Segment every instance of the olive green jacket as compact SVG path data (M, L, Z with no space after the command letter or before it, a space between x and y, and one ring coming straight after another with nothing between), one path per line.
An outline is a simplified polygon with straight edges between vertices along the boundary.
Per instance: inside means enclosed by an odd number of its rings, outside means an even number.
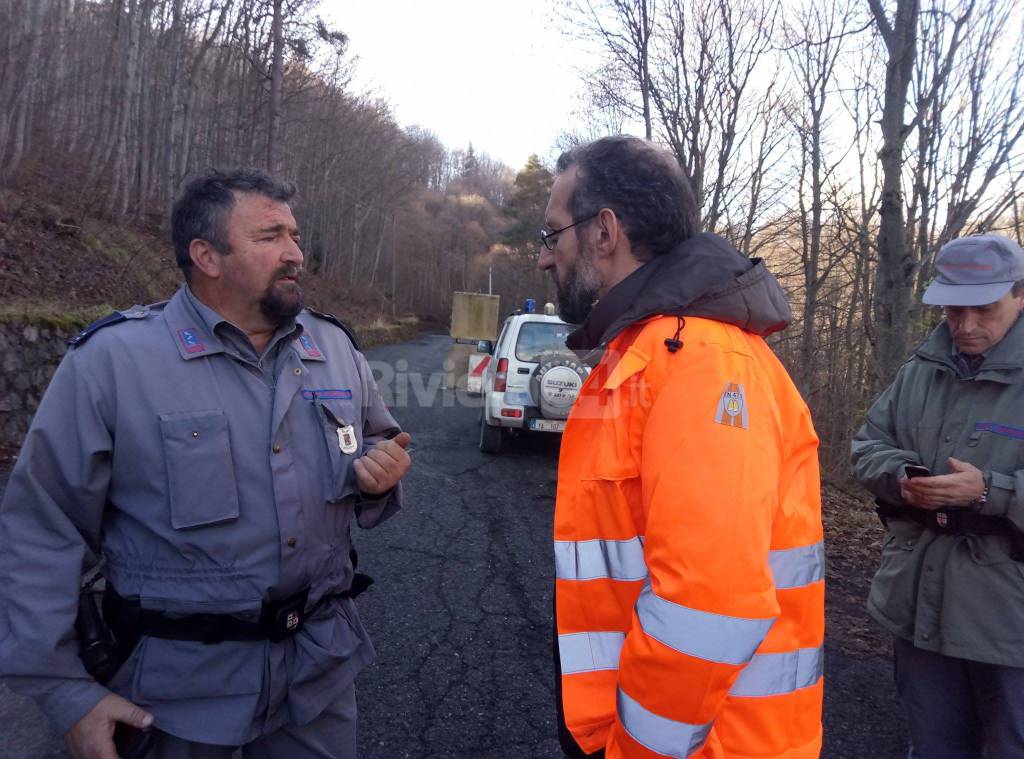
M892 383L875 402L852 444L853 475L876 496L892 504L902 504L898 481L906 464L923 464L935 474L949 473L948 457L958 458L982 469L991 482L987 503L975 509L983 514L1004 517L1024 531L1024 319L1018 319L1001 342L992 348L974 377L963 377L953 359L951 339L945 324L940 324L916 350ZM1024 667L1024 563L1013 561L1008 536L962 536L938 534L908 520L890 520L883 544L881 564L874 578L868 600L868 613L891 633L913 642L916 647L945 655L996 664Z

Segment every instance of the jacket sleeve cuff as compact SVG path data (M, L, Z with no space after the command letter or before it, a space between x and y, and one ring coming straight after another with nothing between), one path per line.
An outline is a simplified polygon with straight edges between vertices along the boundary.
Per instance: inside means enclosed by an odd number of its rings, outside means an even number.
M37 697L37 703L62 736L101 701L110 691L94 680L67 680Z
M372 528L394 515L402 507L402 486L400 481L394 488L376 496L372 496L360 493L357 498L355 509L358 525L364 529Z
M989 491L985 503L980 506L978 513L989 516L1007 517L1011 506L1016 496L1016 484L1013 476L991 471Z

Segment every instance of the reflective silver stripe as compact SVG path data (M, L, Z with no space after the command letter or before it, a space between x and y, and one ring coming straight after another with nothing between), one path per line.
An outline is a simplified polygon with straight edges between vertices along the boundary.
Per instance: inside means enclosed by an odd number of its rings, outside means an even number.
M774 550L769 552L769 563L773 576L776 588L783 589L801 587L822 580L824 575L825 556L823 542L819 542L811 545L782 550Z
M682 653L716 663L733 664L747 664L771 627L775 619L755 619L729 616L696 610L663 599L654 594L649 584L645 584L637 601L636 610L644 632L664 644Z
M787 694L813 685L819 681L823 674L823 647L816 647L781 653L755 655L748 665L741 672L730 691L730 695L744 697L761 697Z
M559 635L558 640L561 671L563 675L602 670L611 670L618 669L621 649L625 638L624 632L585 632Z
M645 579L648 574L643 552L643 542L641 537L636 537L626 540L554 541L556 578L566 580L587 580L605 578L632 581Z
M670 757L684 759L699 750L706 740L713 723L695 725L666 718L651 712L629 696L620 688L617 695L618 715L623 727L634 740L649 750Z

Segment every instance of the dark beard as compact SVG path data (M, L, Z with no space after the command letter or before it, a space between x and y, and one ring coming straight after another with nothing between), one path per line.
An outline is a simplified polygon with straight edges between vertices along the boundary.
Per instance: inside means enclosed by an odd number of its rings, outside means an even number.
M297 316L302 309L304 304L302 289L298 283L284 283L279 281L280 277L299 274L295 267L281 267L274 275L270 284L260 300L259 305L261 313L272 323L278 325Z
M589 315L598 296L597 288L586 282L577 263L567 273L565 283L560 282L556 275L555 280L560 317L564 321L571 324L582 324Z

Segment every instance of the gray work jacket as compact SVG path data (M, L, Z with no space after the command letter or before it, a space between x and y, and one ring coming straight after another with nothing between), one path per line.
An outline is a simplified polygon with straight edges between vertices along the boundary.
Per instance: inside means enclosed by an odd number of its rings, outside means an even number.
M907 464L923 464L935 474L949 473L948 457L961 459L987 472L992 481L987 501L978 512L1008 518L1017 528L1024 529L1024 370L1024 319L1018 319L1001 342L991 349L974 377L963 377L953 359L951 338L945 324L940 324L900 370L893 384L876 400L852 445L853 474L870 492L893 504L901 504L898 480ZM886 629L923 649L954 657L1024 668L1024 564L1012 560L1009 538L1002 536L961 536L938 534L908 520L890 520L883 545L881 562L868 598L868 613Z
M74 625L80 575L87 549L106 558L106 579L124 597L139 597L143 606L173 614L228 613L255 620L264 601L282 599L310 586L310 602L349 589L353 574L350 558L350 522L370 528L399 509L400 491L372 501L360 497L352 465L354 457L399 428L382 401L366 362L341 327L305 311L279 339L271 372L252 353L245 355L209 314L184 286L165 306L131 310L125 321L99 329L64 357L34 419L0 507L0 671L13 689L34 697L61 732L67 730L109 691L88 677L78 657ZM154 713L157 728L188 740L225 745L239 745L288 721L301 724L315 717L375 656L352 600L332 599L320 607L299 634L279 644L262 641L212 644L144 637L108 687ZM321 406L355 427L361 450L350 456L340 450L336 426Z

